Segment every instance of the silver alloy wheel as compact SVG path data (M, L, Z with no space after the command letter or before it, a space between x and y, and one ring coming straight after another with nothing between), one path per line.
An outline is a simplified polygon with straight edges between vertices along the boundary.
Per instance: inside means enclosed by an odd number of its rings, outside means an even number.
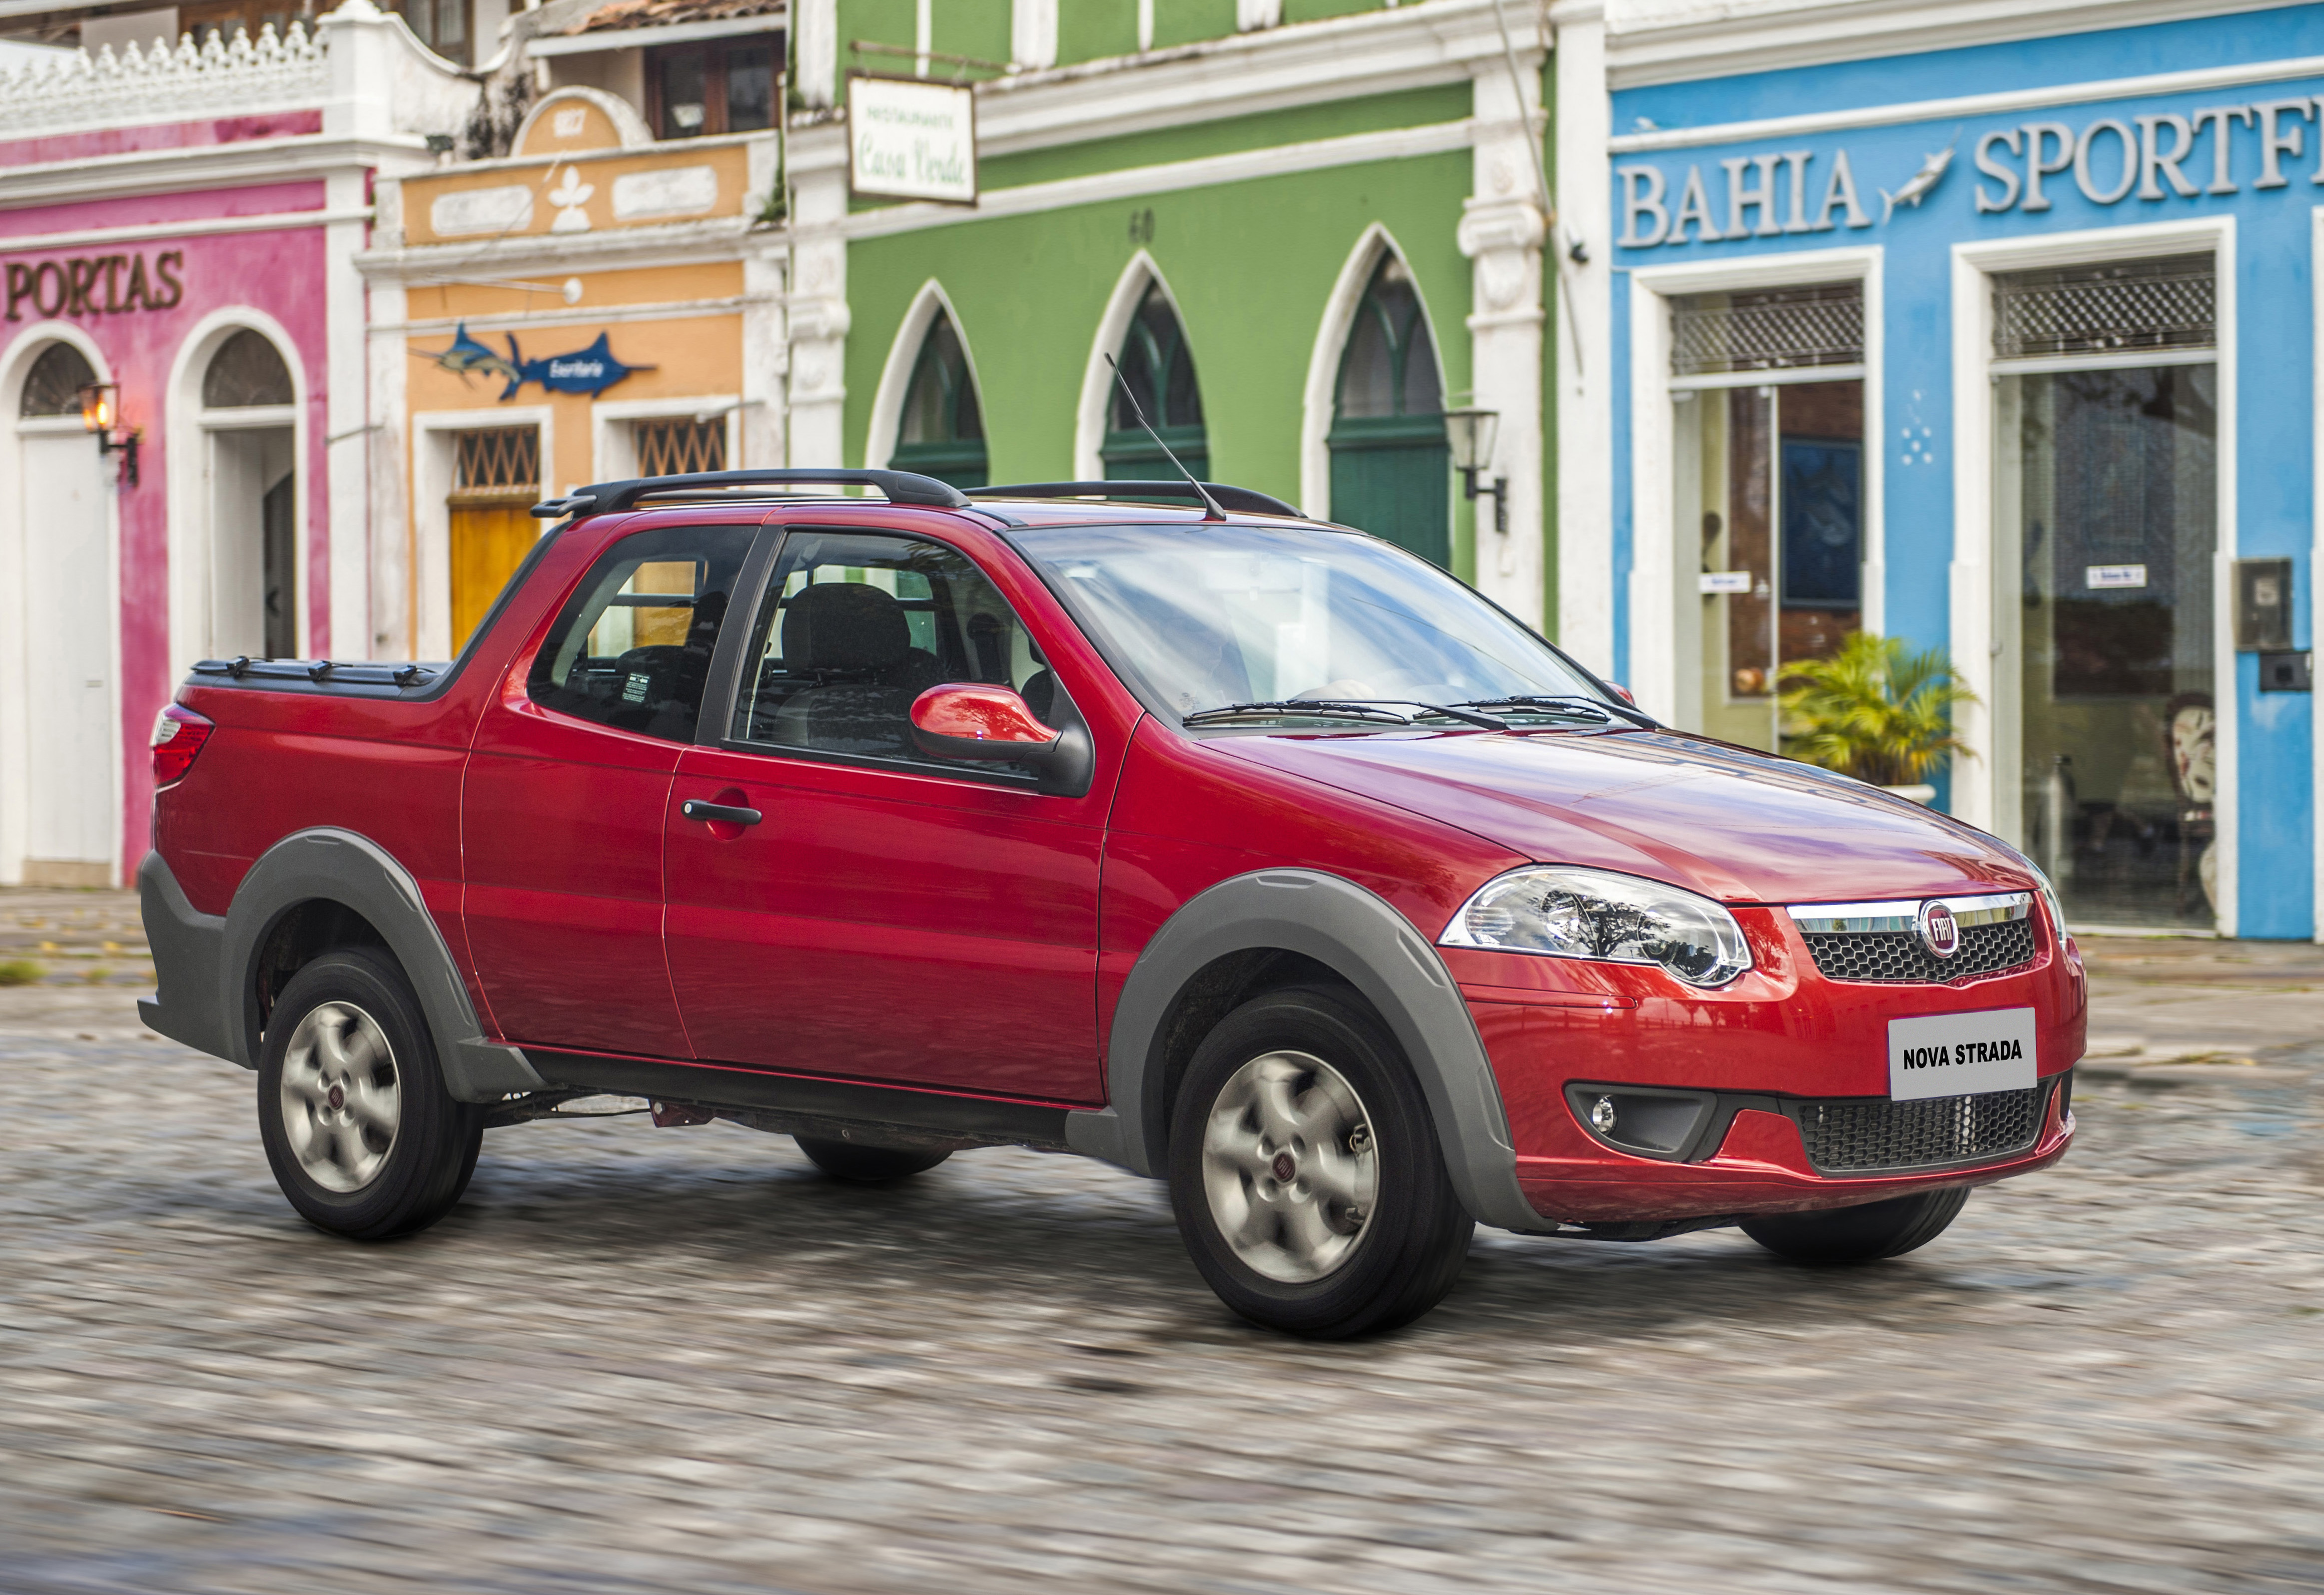
M305 1175L324 1188L342 1194L361 1190L377 1176L393 1147L400 1127L400 1078L390 1044L376 1019L355 1004L334 1000L318 1005L301 1019L286 1048L281 1076L281 1104L285 1135Z
M1349 1082L1325 1061L1303 1052L1277 1051L1250 1060L1225 1083L1208 1114L1202 1151L1204 1185L1212 1218L1240 1260L1266 1277L1290 1284L1314 1281L1333 1272L1354 1249L1375 1208L1378 1174L1377 1143L1364 1105Z

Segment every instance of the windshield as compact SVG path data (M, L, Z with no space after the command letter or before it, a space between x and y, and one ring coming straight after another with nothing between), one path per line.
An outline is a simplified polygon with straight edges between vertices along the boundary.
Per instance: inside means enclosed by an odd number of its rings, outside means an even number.
M1382 541L1361 535L1296 528L1206 525L1196 529L1151 525L1020 528L1013 537L1066 597L1114 662L1181 717L1250 705L1254 717L1296 715L1286 701L1379 705L1407 714L1413 705L1509 705L1511 700L1569 697L1601 704L1604 696L1545 643L1444 572Z

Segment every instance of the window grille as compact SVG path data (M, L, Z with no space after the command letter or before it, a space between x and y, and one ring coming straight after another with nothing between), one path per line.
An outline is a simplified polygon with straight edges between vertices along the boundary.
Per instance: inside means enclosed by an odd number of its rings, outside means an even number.
M84 355L74 346L61 341L51 344L33 363L23 385L20 400L20 414L24 417L78 416L82 412L81 387L97 383L96 373Z
M540 435L537 427L513 427L463 431L456 434L456 479L454 497L475 501L539 497L540 471Z
M1780 370L1858 364L1863 360L1864 315L1861 283L1849 282L1764 291L1690 295L1673 300L1672 374L1682 377L1732 372Z
M651 476L719 471L726 469L726 428L723 419L710 421L679 419L637 421L635 438L639 475Z
M1997 358L2006 359L2126 350L2212 347L2216 346L2217 286L2213 258L2207 254L2144 261L2017 272L1997 276L1994 288L1994 351Z
M290 405L295 398L290 374L280 352L264 336L247 327L232 335L219 348L205 372L202 385L202 403L207 409Z

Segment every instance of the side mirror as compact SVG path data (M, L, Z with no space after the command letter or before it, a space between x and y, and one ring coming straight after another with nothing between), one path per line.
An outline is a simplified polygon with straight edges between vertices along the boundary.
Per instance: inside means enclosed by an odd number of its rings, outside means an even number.
M1625 703L1635 707L1637 701L1631 691L1623 684L1609 682L1606 684L1612 692Z
M1062 731L1039 721L1018 692L999 685L957 682L934 686L918 696L908 711L915 743L924 755L945 760L1008 761L1022 763L1040 777L1043 791L1078 794L1085 790L1093 770L1093 752L1088 734L1077 723Z

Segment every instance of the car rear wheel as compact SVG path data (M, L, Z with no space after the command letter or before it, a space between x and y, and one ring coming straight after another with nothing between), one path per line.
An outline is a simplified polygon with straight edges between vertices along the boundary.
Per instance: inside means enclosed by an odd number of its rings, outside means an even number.
M1450 1185L1427 1105L1397 1045L1369 1008L1337 991L1299 988L1266 994L1243 1005L1220 1023L1198 1047L1176 1093L1168 1165L1173 1208L1196 1268L1228 1306L1252 1323L1298 1335L1337 1339L1397 1327L1425 1314L1452 1288L1464 1263L1474 1224Z
M481 1109L452 1100L444 1085L429 1032L407 980L390 958L369 948L334 951L306 964L289 981L268 1019L258 1074L258 1114L263 1142L277 1182L293 1207L313 1225L355 1240L379 1240L415 1232L435 1223L458 1202L473 1174L484 1130Z
M1748 1236L1768 1249L1794 1261L1827 1264L1861 1263L1900 1256L1928 1243L1941 1234L1961 1212L1969 1194L1969 1187L1952 1187L1827 1211L1759 1215L1743 1220L1739 1226Z
M948 1148L909 1148L862 1145L852 1141L794 1136L795 1142L825 1176L851 1183L874 1185L890 1183L929 1170L943 1163L951 1155Z

